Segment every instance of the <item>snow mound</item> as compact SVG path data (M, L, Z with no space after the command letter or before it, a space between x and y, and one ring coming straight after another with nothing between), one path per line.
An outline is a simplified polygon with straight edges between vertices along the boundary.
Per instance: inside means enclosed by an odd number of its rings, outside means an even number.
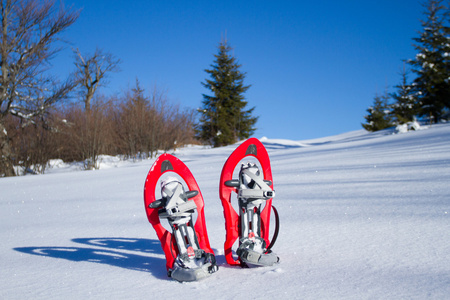
M416 121L412 121L414 122L410 122L403 124L397 125L395 129L395 133L407 133L405 132L412 131L421 130L423 129L420 124Z

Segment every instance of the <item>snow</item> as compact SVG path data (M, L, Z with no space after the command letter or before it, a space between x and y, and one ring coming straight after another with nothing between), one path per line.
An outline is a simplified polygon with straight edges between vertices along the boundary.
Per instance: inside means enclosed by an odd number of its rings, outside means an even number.
M370 133L361 130L332 137L305 141L263 139L271 158L276 196L273 203L278 209L281 220L279 237L273 249L281 258L280 264L270 267L244 269L226 266L223 251L225 235L223 214L218 194L218 183L223 164L236 145L221 148L189 147L177 150L175 154L186 163L196 178L204 196L207 227L210 241L220 266L219 271L203 281L192 283L177 283L166 276L164 256L155 233L146 218L143 202L143 188L145 177L155 159L138 162L103 161L100 170L85 171L56 162L46 175L32 175L0 179L0 236L1 242L0 299L197 299L445 299L450 295L450 199L450 124L443 124L399 134L392 130Z
M412 121L412 122L405 123L403 124L397 125L395 129L396 133L404 133L408 132L412 130L422 130L422 128L420 124L416 121Z

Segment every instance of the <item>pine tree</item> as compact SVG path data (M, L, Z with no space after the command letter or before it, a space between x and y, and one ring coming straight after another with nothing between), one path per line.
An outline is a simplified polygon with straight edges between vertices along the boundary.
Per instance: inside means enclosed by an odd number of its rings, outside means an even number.
M418 53L415 58L409 62L413 67L413 71L418 75L414 81L413 86L417 93L417 101L421 109L419 113L422 116L429 117L431 121L438 122L442 116L450 107L450 43L449 8L442 4L443 0L429 0L426 6L426 20L422 22L423 30L419 37L412 39L418 44L414 45Z
M367 122L366 124L362 124L363 128L369 131L376 131L388 128L392 126L392 119L391 114L389 110L390 105L388 104L389 97L387 93L381 96L377 94L374 98L374 105L366 110L369 113L365 118Z
M413 87L408 83L406 70L404 68L401 74L402 78L402 83L396 86L397 92L390 95L395 101L395 103L391 105L392 109L392 114L394 115L397 124L402 124L413 121L418 112L416 100L414 96Z
M237 63L236 58L229 54L232 49L225 40L218 45L218 53L210 69L205 70L211 77L202 82L203 86L211 91L213 95L209 95L203 94L203 107L199 112L201 113L200 122L197 126L197 137L202 140L209 143L215 147L228 145L249 137L255 130L254 126L258 117L252 117L252 113L255 108L246 109L247 103L243 94L250 88L243 83L246 73L240 71L241 65Z

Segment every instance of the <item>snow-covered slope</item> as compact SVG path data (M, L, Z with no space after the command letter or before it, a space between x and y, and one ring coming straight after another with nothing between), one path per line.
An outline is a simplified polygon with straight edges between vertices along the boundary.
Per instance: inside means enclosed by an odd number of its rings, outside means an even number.
M270 299L274 298L287 299L446 299L450 293L450 123L418 131L395 135L388 131L373 133L358 131L332 137L306 141L293 141L262 139L271 156L276 196L273 202L281 216L280 236L273 249L281 258L281 263L275 267L243 269L226 266L222 250L225 234L222 210L218 195L219 176L224 162L236 146L211 149L192 147L177 150L176 155L186 163L196 177L205 199L205 212L210 242L216 254L221 269L205 281L181 284L166 277L164 256L156 236L146 218L143 202L143 184L153 160L136 163L111 162L108 167L97 171L73 171L60 163L44 175L0 179L0 258L0 299Z

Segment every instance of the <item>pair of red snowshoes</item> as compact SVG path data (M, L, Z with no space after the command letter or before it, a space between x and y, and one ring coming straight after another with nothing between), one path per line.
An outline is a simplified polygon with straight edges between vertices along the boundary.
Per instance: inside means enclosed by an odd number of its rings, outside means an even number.
M206 228L204 209L204 201L197 183L187 166L179 159L169 154L163 154L155 162L148 173L144 188L144 199L147 216L158 236L166 258L166 266L169 276L178 281L195 281L207 277L218 270L214 253L210 246ZM275 242L278 231L278 215L272 204L272 199L275 195L268 153L262 143L254 137L244 142L230 155L223 168L220 179L220 196L224 210L226 234L226 240L224 246L226 260L228 264L245 266L254 265L270 266L278 262L279 258L270 250ZM276 222L275 231L271 242L269 239L270 213L274 209ZM239 172L238 179L232 179L236 166L245 158L252 158L257 161L243 163ZM237 195L239 213L232 207L232 193ZM156 197L156 185L161 182L161 198ZM167 219L170 229L166 229L161 223L161 219ZM232 248L239 237L239 244L234 257Z

